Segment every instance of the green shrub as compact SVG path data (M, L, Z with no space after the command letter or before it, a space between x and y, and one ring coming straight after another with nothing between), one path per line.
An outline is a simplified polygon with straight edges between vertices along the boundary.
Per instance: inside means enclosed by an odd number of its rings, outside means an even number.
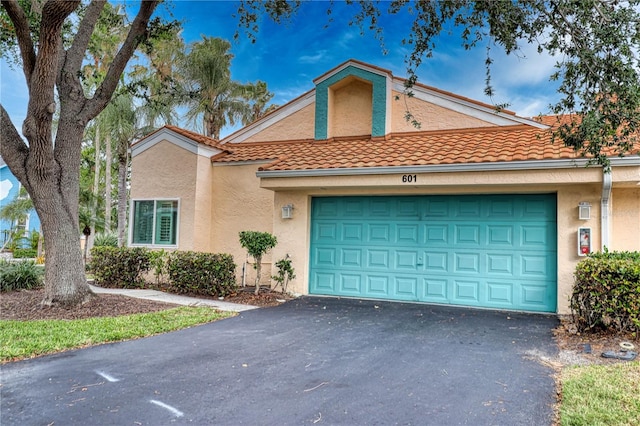
M276 287L280 285L283 293L287 293L287 287L290 280L295 279L295 270L292 266L291 260L287 254L285 258L278 260L275 265L278 271L277 274L271 277L277 283Z
M4 260L0 260L0 291L5 292L20 290L41 288L43 284L44 270L42 266L36 265L34 261L24 261L12 262Z
M168 253L163 249L159 250L154 250L149 252L150 264L150 268L154 274L155 280L155 284L158 285L163 284L166 280L167 269Z
M623 332L640 332L640 252L605 252L591 254L577 265L575 275L576 282L572 295L570 304L573 316L579 331L589 330L599 327L608 328Z
M13 257L17 259L30 258L36 258L37 256L37 250L29 248L17 248L13 250Z
M118 247L118 241L117 234L113 233L100 233L96 235L94 241L94 247Z
M104 287L127 288L132 288L143 287L145 283L143 274L150 270L150 255L148 249L139 247L132 248L126 247L113 247L101 246L92 248L91 253L92 256L89 265L89 269L94 275L96 284Z
M213 296L224 296L236 290L235 273L236 266L230 254L218 254L187 251L176 251L168 255L167 270L169 277L169 291L175 293L189 293Z

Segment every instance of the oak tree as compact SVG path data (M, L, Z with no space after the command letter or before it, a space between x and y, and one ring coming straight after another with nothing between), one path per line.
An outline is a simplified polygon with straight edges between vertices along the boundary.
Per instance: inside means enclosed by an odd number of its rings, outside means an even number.
M2 135L0 154L30 195L41 220L46 249L45 288L45 304L76 305L92 294L85 280L83 261L79 241L79 173L83 132L88 123L106 107L130 58L138 45L147 37L154 26L150 19L160 1L145 1L141 3L127 35L108 68L102 81L90 98L85 94L81 80L83 63L93 31L106 1L95 0L85 4L80 1L59 0L35 1L2 0L2 32L0 40L5 55L8 51L5 47L17 47L20 65L24 74L29 94L27 112L21 131L25 141L13 124L4 106L0 103L0 131ZM58 110L57 124L54 135L53 115Z

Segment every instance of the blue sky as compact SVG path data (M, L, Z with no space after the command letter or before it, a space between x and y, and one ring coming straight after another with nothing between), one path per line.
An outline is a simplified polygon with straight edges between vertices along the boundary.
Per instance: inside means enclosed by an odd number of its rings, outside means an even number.
M275 24L265 17L261 23L257 40L253 45L241 31L238 42L231 40L237 29L237 19L232 17L239 3L231 1L175 1L169 6L160 6L157 13L167 16L169 7L175 19L183 21L183 37L187 43L198 41L202 35L224 38L232 41L232 79L245 83L260 80L267 82L269 90L275 94L272 102L281 105L313 88L313 79L349 59L357 59L392 71L395 76L406 77L405 57L410 51L400 41L408 35L412 20L408 14L384 16L381 22L387 54L383 54L379 41L367 30L362 36L358 27L349 25L349 20L357 9L336 1L332 15L333 21L329 22L326 11L330 3L323 1L305 1L296 15L287 23ZM492 48L494 60L492 79L495 95L493 100L484 95L485 79L485 43L470 52L461 47L459 37L443 35L436 40L437 47L432 58L425 59L418 71L419 82L487 103L508 103L511 110L522 116L534 116L548 111L548 106L556 101L555 83L549 81L555 62L555 58L537 54L535 46L525 46L517 56L505 56L497 46ZM0 100L19 130L25 115L28 96L22 72L10 70L3 58L0 70ZM137 4L128 3L130 8L137 9ZM222 136L234 130L226 129ZM456 29L452 26L449 30L455 34Z

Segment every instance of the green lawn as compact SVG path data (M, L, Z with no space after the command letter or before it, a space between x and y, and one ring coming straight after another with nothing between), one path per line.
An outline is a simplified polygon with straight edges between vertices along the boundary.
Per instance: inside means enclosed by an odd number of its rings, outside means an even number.
M599 365L565 368L562 373L562 400L560 406L560 422L562 426L621 426L625 425L632 426L640 425L640 362L636 361L609 365Z
M217 311L208 307L179 307L172 309L151 313L77 320L0 321L0 362L4 362L38 356L93 345L143 337L175 330L222 319L235 315L234 313Z

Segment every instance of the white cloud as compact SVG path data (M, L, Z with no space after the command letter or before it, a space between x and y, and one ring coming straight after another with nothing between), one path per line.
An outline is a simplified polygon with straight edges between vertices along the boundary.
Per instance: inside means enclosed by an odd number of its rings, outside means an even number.
M328 51L324 50L320 50L314 55L304 55L298 58L298 62L304 64L314 64L319 62L324 59Z

